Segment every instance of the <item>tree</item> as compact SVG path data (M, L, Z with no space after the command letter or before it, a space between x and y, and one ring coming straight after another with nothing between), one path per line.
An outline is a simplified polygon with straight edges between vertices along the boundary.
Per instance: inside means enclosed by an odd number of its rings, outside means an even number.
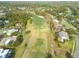
M17 40L13 43L13 47L14 45L15 47L21 44L23 40L23 36L20 34L19 34L16 39Z

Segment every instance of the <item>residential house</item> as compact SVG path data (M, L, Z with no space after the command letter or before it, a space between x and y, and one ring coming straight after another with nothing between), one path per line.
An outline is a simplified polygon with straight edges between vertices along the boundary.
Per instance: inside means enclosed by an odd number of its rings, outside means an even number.
M59 15L63 15L63 13L59 13Z
M2 32L5 33L9 36L14 32L17 32L19 30L17 29L8 29L10 30L7 29Z
M15 28L19 30L21 27L21 25L18 21L15 26Z
M8 58L11 54L12 50L10 49L6 49L0 48L0 58L6 58L7 57Z
M52 18L52 21L54 24L55 25L59 23L59 21L58 20L54 18L53 20Z
M3 16L7 13L2 12L0 12L0 16Z
M6 13L5 14L4 10L0 10L0 16L4 16Z
M25 10L27 8L23 7L18 7L15 9L21 10Z
M69 40L69 37L67 32L61 31L62 32L58 32L56 33L58 37L58 41L63 42L66 40Z
M6 46L11 43L15 41L17 36L10 36L12 37L4 38L0 41L0 45L2 45Z
M54 28L56 32L57 32L61 31L62 27L62 25L58 24L53 26L55 27Z
M7 39L4 44L7 45L15 41L16 40L16 36L12 36L8 38Z
M9 20L5 20L6 25L8 22L9 24Z

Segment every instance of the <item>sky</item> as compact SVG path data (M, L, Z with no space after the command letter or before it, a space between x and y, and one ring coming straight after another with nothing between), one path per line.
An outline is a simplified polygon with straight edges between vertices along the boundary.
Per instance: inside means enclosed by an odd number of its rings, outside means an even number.
M1 1L79 1L79 0L0 0Z

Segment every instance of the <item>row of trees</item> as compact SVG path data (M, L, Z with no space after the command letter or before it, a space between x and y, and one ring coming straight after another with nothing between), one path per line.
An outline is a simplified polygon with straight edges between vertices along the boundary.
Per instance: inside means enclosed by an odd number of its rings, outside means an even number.
M9 12L6 14L6 18L8 18L9 22L10 20L9 26L14 26L18 21L22 26L26 26L27 22L27 20L29 20L31 16L30 14L25 12L26 13L18 11L13 11L15 12Z

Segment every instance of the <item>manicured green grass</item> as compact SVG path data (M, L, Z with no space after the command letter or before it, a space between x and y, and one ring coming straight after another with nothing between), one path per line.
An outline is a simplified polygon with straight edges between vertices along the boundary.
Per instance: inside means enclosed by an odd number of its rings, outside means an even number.
M44 20L43 22L43 19L36 15L33 15L32 20L32 21L34 25L35 26L39 28L41 28L43 24Z

